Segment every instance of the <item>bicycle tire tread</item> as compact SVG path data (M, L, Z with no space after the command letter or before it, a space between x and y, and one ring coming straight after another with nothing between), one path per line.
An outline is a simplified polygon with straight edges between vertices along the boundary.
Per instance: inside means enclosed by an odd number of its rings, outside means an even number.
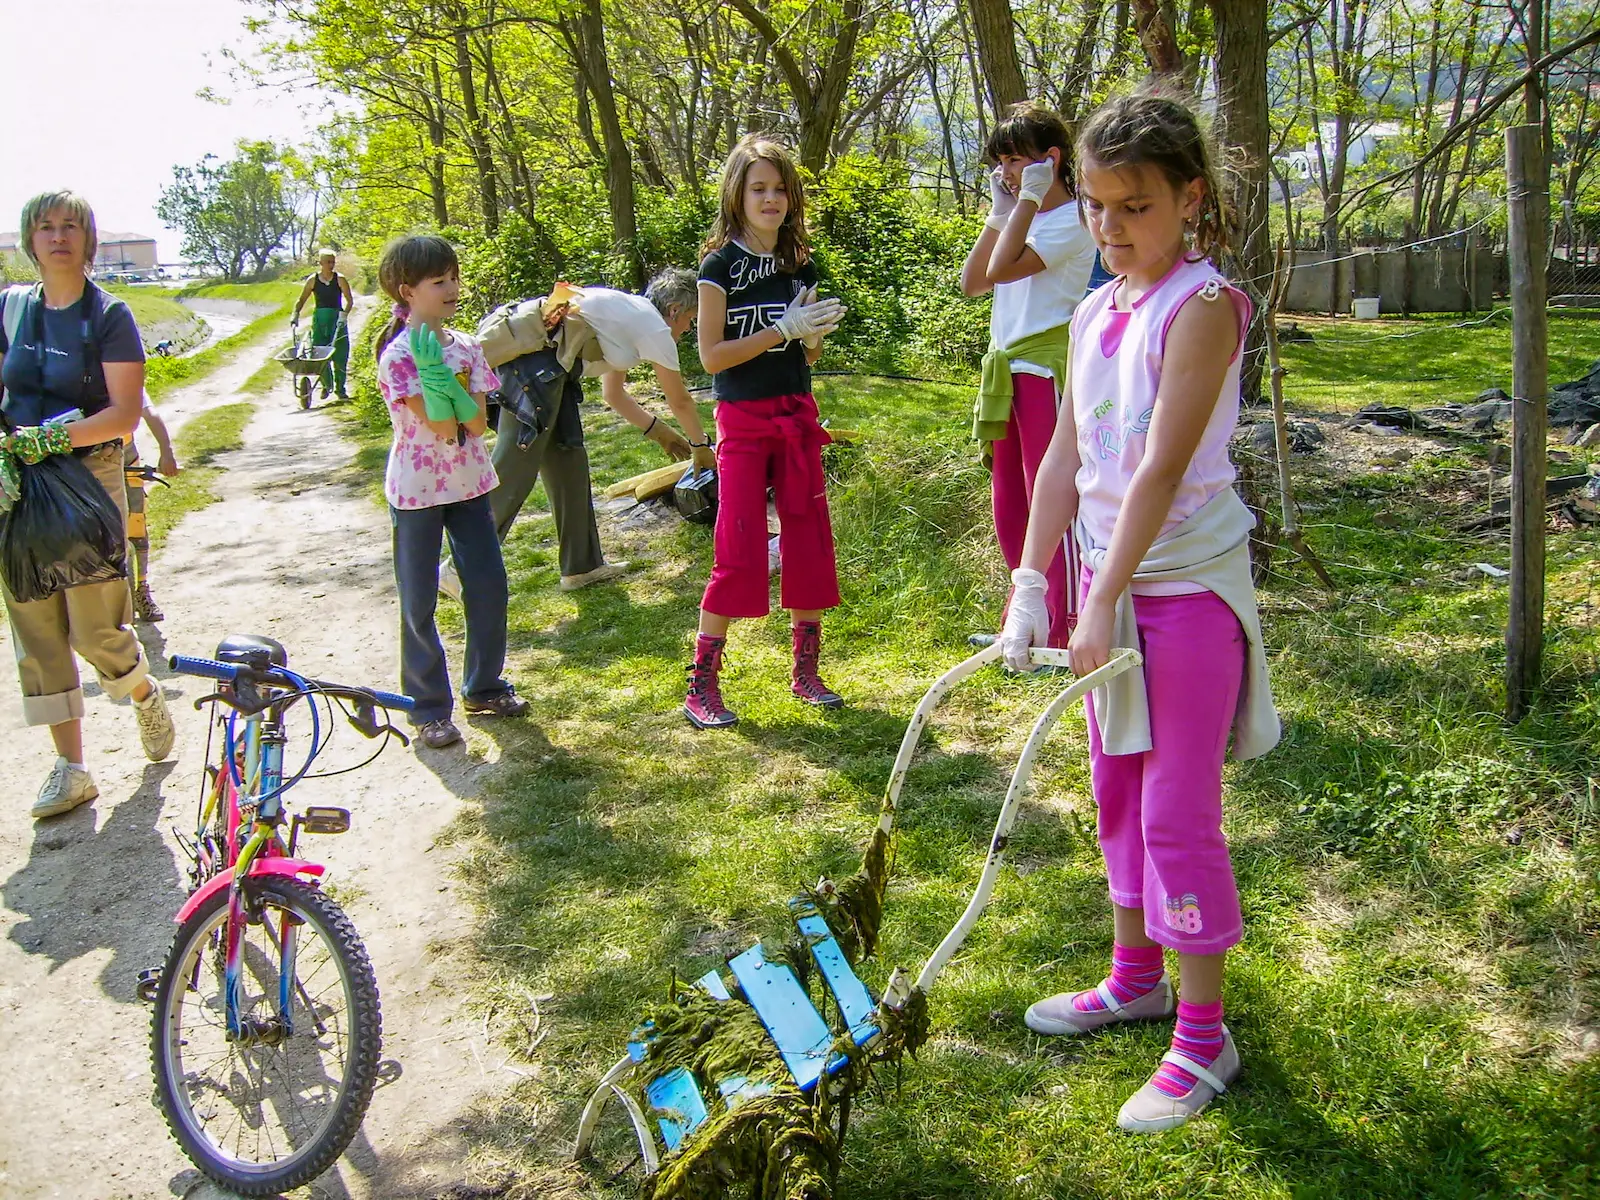
M351 1020L349 1033L354 1066L349 1085L339 1097L337 1115L314 1144L316 1150L283 1171L243 1175L230 1170L192 1142L169 1094L179 1083L167 1078L163 1040L176 962L193 936L194 927L211 919L218 904L227 904L228 890L223 889L177 929L166 957L151 1020L151 1054L157 1085L153 1099L184 1153L204 1175L245 1196L269 1196L303 1186L324 1173L342 1155L362 1123L375 1090L382 1047L381 1002L369 956L352 921L333 899L316 887L281 877L265 877L246 886L259 894L276 894L308 910L315 910L350 979L354 1011L371 1011L371 1020Z

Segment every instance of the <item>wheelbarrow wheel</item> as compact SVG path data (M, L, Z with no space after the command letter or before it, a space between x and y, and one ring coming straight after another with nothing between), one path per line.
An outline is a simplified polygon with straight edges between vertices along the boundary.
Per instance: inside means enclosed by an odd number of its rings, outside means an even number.
M307 410L311 407L313 392L313 378L309 375L296 375L295 380L295 388L299 401L300 406L303 410Z

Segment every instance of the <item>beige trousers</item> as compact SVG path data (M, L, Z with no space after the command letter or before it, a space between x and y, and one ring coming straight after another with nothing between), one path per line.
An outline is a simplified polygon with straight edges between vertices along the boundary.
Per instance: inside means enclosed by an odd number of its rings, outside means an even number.
M39 601L18 602L0 581L22 688L24 717L28 725L54 725L84 716L83 696L74 651L94 667L104 692L115 701L128 697L149 674L143 650L131 627L134 613L126 579L73 587ZM97 450L83 460L127 518L122 448L118 445Z

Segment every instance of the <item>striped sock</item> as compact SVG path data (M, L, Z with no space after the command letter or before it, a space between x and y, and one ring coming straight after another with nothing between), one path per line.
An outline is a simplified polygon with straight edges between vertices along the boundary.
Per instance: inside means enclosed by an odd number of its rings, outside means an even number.
M1224 1042L1222 1025L1223 1007L1220 1000L1208 1005L1193 1004L1180 999L1177 1009L1177 1019L1172 1048L1203 1066L1210 1067L1221 1052ZM1182 1068L1164 1061L1150 1081L1163 1094L1176 1098L1186 1095L1198 1082L1197 1077Z
M1107 987L1120 1003L1126 1004L1149 993L1159 982L1163 969L1163 951L1161 946L1129 947L1114 943L1111 972L1106 981ZM1101 1011L1107 1007L1096 989L1075 994L1072 1002L1075 1009L1081 1012Z

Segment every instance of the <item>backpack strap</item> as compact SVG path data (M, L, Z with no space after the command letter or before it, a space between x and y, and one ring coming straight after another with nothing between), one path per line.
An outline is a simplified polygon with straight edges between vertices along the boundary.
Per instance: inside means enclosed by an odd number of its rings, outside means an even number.
M0 312L3 312L3 323L8 347L14 344L24 316L30 295L41 285L15 284L5 289L0 295Z

